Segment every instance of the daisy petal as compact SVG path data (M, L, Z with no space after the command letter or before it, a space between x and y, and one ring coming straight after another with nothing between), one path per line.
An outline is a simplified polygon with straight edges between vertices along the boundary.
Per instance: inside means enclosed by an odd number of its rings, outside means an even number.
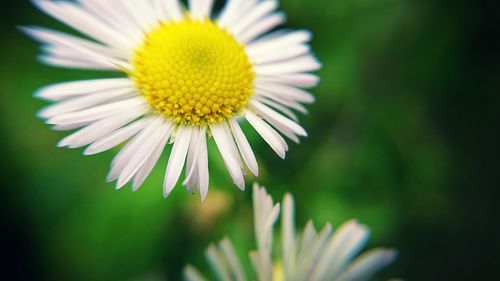
M208 156L206 136L206 132L203 132L200 136L198 156L197 159L198 169L198 181L200 192L200 196L202 203L206 198L208 193L209 175L208 160Z
M67 146L70 148L76 148L80 147L85 146L101 138L106 136L125 125L141 116L147 112L147 108L143 107L128 111L93 123L60 141L57 146L62 147Z
M259 56L278 51L294 45L304 43L310 41L312 36L310 32L305 30L300 30L277 35L272 34L250 43L246 46L246 50L248 54L251 58L255 58Z
M350 242L352 236L356 240L367 235L367 229L359 225L354 219L341 225L333 237L330 241L321 257L314 274L314 280L321 280L328 279L327 277L338 273L342 268L342 264L339 262L344 258L338 254L344 252L345 247L351 249Z
M120 188L130 181L143 165L150 157L155 151L157 147L160 143L164 143L170 135L170 132L173 126L173 124L169 122L165 122L162 119L163 123L156 128L154 133L146 140L142 144L138 151L130 158L128 162L124 168L121 172L117 182L117 188Z
M144 148L143 143L152 138L161 126L163 122L163 118L155 116L149 119L147 126L135 136L132 140L127 143L113 159L111 165L111 169L107 177L107 181L109 182L117 180L124 169L131 159ZM118 183L117 188L122 188Z
M164 0L165 10L168 12L169 18L175 21L178 21L183 19L183 12L181 8L180 4L178 0Z
M294 204L293 197L288 193L284 196L283 203L283 212L281 220L282 233L281 231L282 239L282 251L284 272L288 273L289 276L285 276L285 278L292 278L294 276L293 271L295 267L294 260L295 262L295 225L293 220L294 216Z
M370 279L376 272L390 264L395 260L397 256L397 252L393 250L387 249L373 249L361 255L335 280L342 281L366 281Z
M127 126L117 130L107 136L100 139L96 141L87 148L84 152L85 155L90 155L97 154L110 149L122 143L144 129L144 127L148 125L151 120L150 118L143 118L134 122Z
M134 177L132 187L133 191L137 191L140 186L142 185L147 177L151 172L158 161L164 149L167 142L170 137L171 131L169 131L156 147L153 152L148 158L138 171ZM170 125L173 126L173 124Z
M210 263L215 275L217 276L217 280L226 281L232 281L231 276L229 269L226 265L226 261L224 259L223 255L217 248L214 244L210 244L205 253L205 257L206 256L209 263Z
M316 86L319 82L319 77L313 74L299 73L301 74L295 74L273 75L266 75L257 77L255 83L258 84L264 82L276 83L278 84L287 85L292 87L307 88L311 88Z
M237 145L240 153L243 159L250 170L255 176L258 176L258 166L257 161L248 141L236 120L230 120L229 123L231 130Z
M256 0L229 0L220 17L218 21L219 26L223 28L230 28L236 24L236 22L240 20L242 16L255 6L259 2Z
M91 14L76 5L69 2L56 2L44 0L32 0L43 11L71 27L81 32L106 44L119 48L124 46L131 47L128 40L120 35L117 31L96 18Z
M286 155L286 151L288 150L288 146L283 138L273 129L266 123L264 121L248 110L245 110L245 117L252 126L259 134L271 147L280 157L284 159Z
M256 89L256 96L257 96L262 99L263 98L272 100L292 109L296 110L304 114L307 114L307 109L300 103L288 98L284 97L280 95L277 95L266 90Z
M125 88L120 88L122 89L109 90L102 92L97 93L74 98L63 101L47 107L40 111L37 115L42 118L48 119L62 114L78 111L94 106L100 105L111 102L135 96L136 94L133 89Z
M304 72L315 71L319 69L321 65L316 59L309 55L303 56L282 62L272 64L260 65L255 66L255 72L259 75L270 75L287 74Z
M199 138L200 130L196 128L193 131L189 145L186 162L186 167L185 171L186 175L183 184L187 189L189 193L194 193L197 185L197 163L196 158L198 153L199 147Z
M183 276L186 281L208 281L197 269L192 266L188 265L184 270L183 272Z
M202 20L210 16L213 4L213 0L189 0L188 3L191 16L196 19Z
M274 52L263 55L257 56L254 60L255 64L261 65L262 64L267 64L280 61L294 58L299 56L304 55L310 52L310 47L302 44L301 45L297 45L291 46L288 48L279 52Z
M260 19L277 8L278 4L277 1L271 0L266 0L259 3L251 10L247 13L240 19L238 21L230 30L237 37L243 33L243 31Z
M68 82L50 85L39 90L34 94L36 97L52 101L57 101L72 97L77 96L113 89L126 88L132 89L133 86L131 80L127 78L112 78L108 79L102 79L88 80Z
M248 28L238 37L239 42L245 44L253 40L268 31L285 22L287 17L282 13L274 13L264 18Z
M315 102L315 97L310 93L300 89L283 85L272 83L261 82L256 84L256 88L267 91L273 94L281 96L281 97L291 99L303 103L311 103Z
M187 127L179 127L178 130L169 160L167 166L165 177L164 186L164 197L168 197L171 192L175 186L177 182L182 170L184 166L191 137L193 128Z
M67 124L85 122L89 122L97 120L114 115L115 114L135 108L139 106L142 106L146 103L140 98L135 97L124 100L103 105L98 106L91 108L69 113L59 115L51 118L47 120L47 123L55 125L58 124Z
M307 136L306 132L301 126L273 110L268 107L257 101L252 101L251 105L256 111L260 113L264 116L266 120L272 120L290 130L295 134L301 136Z
M88 40L83 39L67 34L53 30L39 27L21 27L20 29L34 39L49 46L54 46L70 48L76 53L81 55L90 51L91 52L111 58L127 59L127 55L122 51L105 46Z
M223 254L225 257L229 265L229 269L231 270L232 276L234 276L236 280L241 281L245 281L246 279L243 273L243 268L237 256L233 246L230 240L226 237L221 241L219 245Z
M243 176L243 172L241 166L240 156L236 155L232 147L235 146L232 136L228 135L226 130L223 125L210 125L210 129L219 150L221 155L234 183L243 191L245 187L245 184Z
M290 118L295 121L298 122L298 118L296 114L291 110L283 105L271 100L263 98L259 96L257 96L256 99L258 101L269 106L270 107L282 113Z

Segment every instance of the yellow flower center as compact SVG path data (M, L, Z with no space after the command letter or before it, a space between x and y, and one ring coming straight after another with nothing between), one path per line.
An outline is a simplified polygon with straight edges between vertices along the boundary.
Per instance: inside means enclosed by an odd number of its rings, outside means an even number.
M144 41L135 51L132 62L133 68L130 75L141 92L156 111L179 124L202 126L209 124L219 123L239 113L247 104L253 92L255 76L252 65L243 47L226 30L219 28L212 20L196 21L189 18L181 22L163 23L146 35Z

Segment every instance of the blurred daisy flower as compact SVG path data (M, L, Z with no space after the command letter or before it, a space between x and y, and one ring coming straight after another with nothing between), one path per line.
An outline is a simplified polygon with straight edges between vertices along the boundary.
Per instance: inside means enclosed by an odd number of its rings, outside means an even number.
M212 14L213 0L189 0L186 9L179 0L92 0L64 1L32 0L41 10L86 36L83 38L39 27L22 28L30 36L44 44L41 60L47 64L69 68L114 71L124 73L127 77L66 82L45 87L37 92L35 96L56 103L38 113L57 131L80 129L62 140L58 146L73 148L88 146L84 154L89 155L106 151L130 139L113 160L107 181L117 181L117 189L132 181L134 191L140 187L155 165L167 144L172 144L164 181L164 195L168 196L178 181L185 165L185 179L183 183L190 192L199 191L203 201L207 194L209 181L207 146L207 136L213 137L234 183L243 191L245 165L254 175L258 175L258 165L252 149L239 124L240 120L246 120L280 157L284 159L288 146L282 135L296 142L307 133L298 123L294 111L307 112L303 104L313 103L314 97L304 89L315 87L319 78L310 72L320 69L320 64L311 54L309 44L312 35L306 31L271 31L286 20L284 14L277 12L278 0L228 0L216 18Z
M393 249L373 249L358 255L367 241L369 234L368 228L352 220L343 224L334 232L331 225L327 224L321 231L317 232L312 222L308 222L302 233L296 234L294 223L294 202L292 196L288 194L283 198L283 213L281 219L281 252L273 256L273 227L280 213L280 203L273 205L273 201L264 188L254 185L253 195L254 219L257 250L250 252L249 256L258 281L357 281L368 280L378 271L393 262L397 254ZM210 245L206 252L207 259L218 280L229 281L235 280L239 281L252 280L246 277L242 265L230 240L226 238L219 243ZM207 280L199 271L189 264L184 271L184 278L188 281L203 281Z

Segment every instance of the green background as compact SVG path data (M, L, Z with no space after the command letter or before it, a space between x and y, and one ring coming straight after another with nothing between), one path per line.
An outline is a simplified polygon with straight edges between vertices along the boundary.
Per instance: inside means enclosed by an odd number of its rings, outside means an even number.
M369 246L387 246L399 249L400 255L396 263L380 274L381 279L400 277L410 280L484 280L500 274L498 211L499 194L496 146L500 143L498 119L499 69L495 1L369 0L281 0L281 8L289 15L286 27L310 29L314 34L313 49L323 64L320 86L313 90L318 100L300 120L310 135L299 145L293 144L284 162L246 126L261 169L259 179L247 177L247 188L254 180L265 185L277 201L289 190L296 197L298 226L313 218L318 228L329 220L334 226L355 217L373 229ZM34 113L46 104L31 97L36 88L55 82L105 77L110 74L51 68L36 62L38 46L17 30L16 25L39 25L68 30L24 1L2 1L0 24L0 141L2 185L0 189L1 256L0 280L179 280L182 267L188 261L207 271L203 251L208 244L227 235L232 238L242 258L253 246L251 192L241 192L231 184L218 153L211 147L211 185L207 202L201 205L197 196L192 196L178 185L169 199L163 199L161 187L167 159L166 154L142 188L134 193L127 187L118 191L104 180L115 150L91 157L82 157L83 149L69 150L56 148L57 141L67 134L50 130Z

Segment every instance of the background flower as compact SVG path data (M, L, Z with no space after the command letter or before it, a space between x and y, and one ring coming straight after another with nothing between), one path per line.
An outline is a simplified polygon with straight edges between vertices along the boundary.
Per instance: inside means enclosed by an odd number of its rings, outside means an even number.
M280 203L273 205L273 200L264 187L254 184L253 193L253 201L254 223L257 249L249 254L258 281L291 281L295 280L308 281L361 281L371 279L376 272L393 262L396 257L396 251L389 249L373 249L357 257L356 256L363 248L369 236L369 229L353 220L347 222L342 225L334 232L331 225L327 223L319 233L310 219L303 231L296 233L295 229L294 204L293 196L286 194L282 204L283 208L281 218L281 254L273 254L273 233L274 225L280 216ZM251 279L246 277L241 262L236 253L231 241L226 238L217 244L211 244L206 251L206 256L217 279L225 281L235 280L242 281ZM189 265L185 268L184 275L186 281L203 281L207 280L197 269Z

